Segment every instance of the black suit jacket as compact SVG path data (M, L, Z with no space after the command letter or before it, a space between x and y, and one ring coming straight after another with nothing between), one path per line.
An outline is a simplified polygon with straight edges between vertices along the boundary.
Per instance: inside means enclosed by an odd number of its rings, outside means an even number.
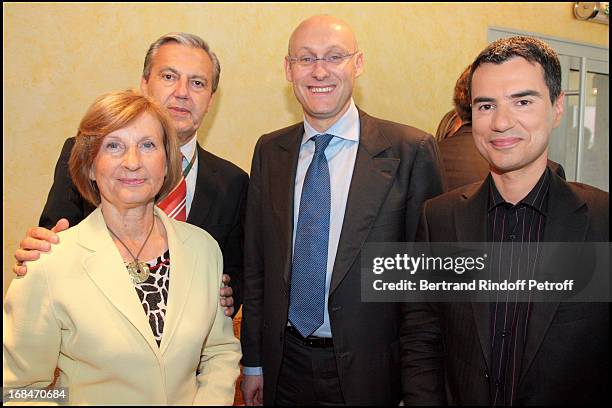
M491 405L489 372L491 351L490 308L488 303L440 303L418 304L405 303L402 330L403 373L402 380L405 403L412 405ZM531 313L521 372L518 381L516 405L578 405L609 402L609 303L560 303L535 303ZM584 184L566 182L556 174L552 173L543 242L609 242L609 194ZM432 242L485 242L487 228L488 180L451 191L425 203L417 239Z
M230 275L236 314L242 302L243 231L243 225L248 183L248 175L235 165L204 150L197 144L198 171L194 196L187 222L208 231L218 243L223 255L224 273ZM65 143L55 169L54 181L38 224L46 228L52 228L60 218L67 218L71 226L76 225L93 211L95 207L83 199L73 183L68 170L68 162L75 138L68 138Z
M432 137L415 128L374 118L360 111L360 139L330 286L328 308L342 393L347 404L397 404L400 398L399 334L400 308L396 303L361 303L360 256L364 243L413 240L416 230L423 201L443 191L437 148ZM264 403L273 404L276 398L276 387L283 354L283 341L288 314L292 245L295 178L300 145L304 133L303 122L261 137L256 145L252 165L245 228L245 289L241 338L244 366L264 366Z

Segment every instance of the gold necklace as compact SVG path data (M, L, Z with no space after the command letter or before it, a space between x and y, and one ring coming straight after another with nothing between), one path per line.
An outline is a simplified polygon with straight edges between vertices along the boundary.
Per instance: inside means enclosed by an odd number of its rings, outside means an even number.
M124 247L132 257L134 260L126 265L127 270L134 284L138 284L146 281L150 274L150 270L148 264L144 262L140 262L138 258L150 236L152 232L155 222L155 216L152 223L151 228L148 234L136 256L134 256L130 250L120 238L113 231L107 224L107 228L110 232Z

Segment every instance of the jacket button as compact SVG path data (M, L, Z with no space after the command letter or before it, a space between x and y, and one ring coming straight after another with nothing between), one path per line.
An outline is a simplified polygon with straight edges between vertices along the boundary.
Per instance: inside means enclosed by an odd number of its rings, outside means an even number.
M488 379L489 377L489 375L487 371L484 371L483 374L484 377Z

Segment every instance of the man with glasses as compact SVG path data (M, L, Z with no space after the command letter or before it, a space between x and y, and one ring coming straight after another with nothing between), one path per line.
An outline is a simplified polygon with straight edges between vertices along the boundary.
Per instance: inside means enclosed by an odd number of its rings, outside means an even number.
M443 191L436 145L432 137L415 128L371 117L356 107L352 97L355 79L362 73L365 57L346 22L330 16L315 16L302 22L291 35L284 71L304 112L304 122L262 136L256 145L251 171L245 228L245 284L242 335L245 375L242 387L247 404L309 405L328 404L397 404L400 400L399 305L391 303L361 303L360 255L366 242L413 241L422 203Z

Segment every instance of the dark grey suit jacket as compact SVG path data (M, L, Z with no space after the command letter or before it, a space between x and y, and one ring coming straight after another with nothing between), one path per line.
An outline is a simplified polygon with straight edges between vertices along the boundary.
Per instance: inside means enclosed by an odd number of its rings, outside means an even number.
M197 144L198 172L193 200L187 222L208 231L218 243L223 255L224 273L230 275L236 314L242 302L243 225L248 185L248 175L235 165L204 150ZM68 170L68 162L75 138L73 137L66 140L55 168L54 180L38 224L46 228L52 228L60 218L67 218L71 226L76 225L93 211L95 207L83 199L73 183Z
M415 128L374 118L360 111L361 134L331 281L328 308L342 393L347 404L397 404L400 398L399 326L401 309L397 303L361 303L360 256L364 244L370 242L411 241L415 236L422 202L441 193L443 189L437 147L432 137ZM288 314L292 245L295 177L300 145L304 132L303 122L261 137L256 145L252 164L245 227L245 289L241 339L244 366L264 366L264 403L273 404L276 398L276 388L283 351L283 341Z
M405 303L404 308L402 330L402 383L405 403L412 405L491 405L489 372L491 365L490 307L488 303L435 303L423 304ZM560 303L534 303L530 319L516 400L516 405L580 405L610 402L609 387L609 303ZM552 171L548 207L543 242L609 242L609 194L584 184L566 182ZM426 202L416 239L428 242L485 242L487 229L488 181L484 180L455 190Z

